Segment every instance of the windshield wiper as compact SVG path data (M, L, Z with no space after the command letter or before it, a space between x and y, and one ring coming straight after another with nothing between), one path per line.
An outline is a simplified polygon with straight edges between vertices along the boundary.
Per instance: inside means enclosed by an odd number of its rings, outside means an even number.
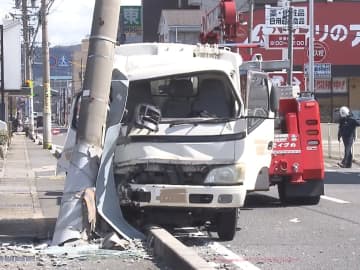
M220 123L238 120L239 118L228 117L224 117L222 118L210 118L206 119L202 118L193 119L195 118L176 120L162 121L162 123L170 123L170 125L168 126L172 127L178 125L186 125L184 124L194 125L210 123Z
M277 118L266 116L246 116L243 118L256 119L275 119Z

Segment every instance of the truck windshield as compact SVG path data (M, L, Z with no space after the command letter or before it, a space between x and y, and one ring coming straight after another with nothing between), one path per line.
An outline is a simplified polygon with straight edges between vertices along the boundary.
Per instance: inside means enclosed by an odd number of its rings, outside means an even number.
M136 108L139 104L147 104L160 108L162 123L177 119L182 122L192 119L192 122L204 121L204 118L209 118L209 121L213 121L218 118L222 121L236 117L239 113L241 107L235 92L231 83L225 74L218 72L199 72L201 73L179 75L138 81L130 81L129 90L126 108L127 112L122 122L130 122L134 120Z

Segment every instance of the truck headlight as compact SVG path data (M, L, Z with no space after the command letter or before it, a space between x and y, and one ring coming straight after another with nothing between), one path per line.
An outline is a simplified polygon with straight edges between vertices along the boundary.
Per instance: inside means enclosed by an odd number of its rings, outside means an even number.
M243 182L244 171L244 167L240 165L233 165L231 166L221 167L213 169L209 172L204 182L206 184L234 184Z

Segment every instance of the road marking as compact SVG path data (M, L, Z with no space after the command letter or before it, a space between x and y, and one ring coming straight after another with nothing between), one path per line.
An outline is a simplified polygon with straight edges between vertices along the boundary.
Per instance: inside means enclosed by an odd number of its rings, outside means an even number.
M222 245L216 242L215 242L208 244L210 245L208 246L220 255L224 257L224 259L227 263L231 263L243 270L259 270L261 269L257 267L251 263L247 261L243 257L236 254Z
M342 200L340 199L335 198L323 195L322 194L321 199L323 199L335 202L341 204L347 204L352 202Z

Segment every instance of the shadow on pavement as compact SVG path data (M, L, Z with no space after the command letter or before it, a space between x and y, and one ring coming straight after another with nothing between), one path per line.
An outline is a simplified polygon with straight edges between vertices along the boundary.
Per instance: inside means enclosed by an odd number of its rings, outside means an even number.
M39 218L35 219L22 219L0 220L0 241L5 240L28 240L37 241L42 240L51 239L53 234L56 222L56 218Z
M338 171L334 172L332 171L329 171L325 172L325 184L360 184L360 171Z
M61 191L49 191L45 192L45 195L48 196L61 197L63 196L63 192Z
M244 207L241 208L241 210L251 210L254 208L275 208L284 207L277 198L268 195L257 193L251 193L247 195Z

